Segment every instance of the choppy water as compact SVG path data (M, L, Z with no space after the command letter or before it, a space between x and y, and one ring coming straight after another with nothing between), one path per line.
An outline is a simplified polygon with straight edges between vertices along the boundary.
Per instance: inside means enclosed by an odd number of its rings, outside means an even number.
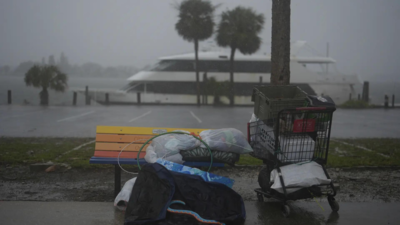
M126 78L88 78L70 77L68 82L69 88L65 93L57 93L53 91L50 91L50 105L72 105L73 91L75 89L84 89L87 84L90 89L106 89L111 91L119 89L127 84ZM0 76L0 104L7 104L7 90L12 90L12 96L13 104L24 104L39 105L39 92L42 90L31 87L26 87L23 76ZM396 97L395 103L400 105L400 82L372 82L370 84L370 96L372 104L383 105L384 95L387 94L390 96L390 104L393 93ZM78 95L78 105L84 105L84 96L79 94ZM357 93L362 93L362 86L358 84L355 88ZM357 96L353 96L353 98L357 98Z

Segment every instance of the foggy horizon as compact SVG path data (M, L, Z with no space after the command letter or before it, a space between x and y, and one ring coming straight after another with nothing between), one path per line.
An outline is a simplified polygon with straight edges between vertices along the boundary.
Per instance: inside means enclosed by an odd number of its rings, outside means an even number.
M193 52L193 44L182 39L175 30L175 24L178 19L178 11L173 8L174 0L164 1L149 0L133 1L56 1L43 0L21 1L2 0L0 4L0 28L2 35L0 42L0 66L9 65L14 68L24 61L40 62L43 56L47 60L50 54L58 60L62 51L68 57L70 64L97 63L103 66L133 66L139 68L152 64L161 56ZM400 69L397 56L400 48L396 41L400 31L396 25L400 18L400 2L394 0L376 1L372 0L332 1L307 0L302 1L292 1L291 30L291 41L304 40L321 55L326 56L326 42L330 44L330 57L335 58L339 72L347 74L357 74L363 76L375 76L381 74L395 76ZM254 0L250 1L228 0L210 1L215 5L221 3L215 14L214 23L218 23L221 12L239 5L252 8L258 13L263 13L266 19L264 29L261 34L264 43L256 54L270 53L271 30L271 1ZM201 46L214 40L214 36L208 40L201 42Z

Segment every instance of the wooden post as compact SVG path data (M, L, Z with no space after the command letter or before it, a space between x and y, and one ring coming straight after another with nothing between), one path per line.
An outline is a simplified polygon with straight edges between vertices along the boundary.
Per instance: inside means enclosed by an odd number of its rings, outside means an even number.
M389 99L388 95L385 95L384 98L384 107L387 108L389 107Z
M73 106L76 106L77 102L77 92L73 92Z
M139 92L137 92L137 103L140 104L141 104L141 93Z
M352 94L350 92L349 96L349 100L352 100Z
M392 98L392 106L394 109L395 105L395 96L393 93Z
M366 102L369 102L369 82L367 81L365 81L363 85L362 100Z
M85 91L85 95L86 105L90 105L90 101L89 92L88 86L86 86Z
M11 90L8 90L7 94L8 104L12 104L12 94Z
M107 104L108 106L109 102L109 93L105 93L105 104Z
M290 84L290 32L291 4L291 0L272 0L272 27L271 50L271 72L270 83L273 85L286 85Z
M260 85L261 85L263 81L261 80L263 80L261 75L259 78L259 81Z

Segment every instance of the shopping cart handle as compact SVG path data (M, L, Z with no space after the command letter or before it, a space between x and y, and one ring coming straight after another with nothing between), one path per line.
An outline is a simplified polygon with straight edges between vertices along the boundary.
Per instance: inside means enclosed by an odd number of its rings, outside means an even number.
M327 108L325 107L300 107L295 109L298 111L309 110L324 110Z

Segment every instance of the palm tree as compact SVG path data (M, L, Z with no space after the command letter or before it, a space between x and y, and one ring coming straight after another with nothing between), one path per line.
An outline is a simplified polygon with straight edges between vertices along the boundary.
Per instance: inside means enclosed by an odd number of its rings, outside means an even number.
M272 32L271 55L271 76L270 80L271 84L276 85L288 85L290 82L290 27L291 7L290 9L291 1L289 0L272 0Z
M209 1L205 0L185 0L176 7L179 11L179 19L175 26L176 29L179 35L183 37L183 39L190 42L194 42L195 54L195 60L196 82L197 101L197 105L200 105L200 88L199 79L198 56L198 42L207 39L212 35L214 27L213 16L214 11L216 7L212 5Z
M224 47L231 47L230 62L230 80L231 84L230 99L230 105L233 106L234 104L234 59L235 51L238 50L244 54L251 54L257 51L261 44L261 39L258 35L261 31L263 27L264 21L264 17L262 14L258 14L250 8L246 8L239 6L234 9L223 12L221 16L221 20L218 26L216 40L218 45Z
M40 98L40 105L48 105L49 99L48 89L56 90L54 91L59 92L64 92L67 86L67 75L61 72L56 66L50 65L35 65L31 67L25 75L25 82L27 86L32 86L36 88L42 88L42 90L39 94Z

